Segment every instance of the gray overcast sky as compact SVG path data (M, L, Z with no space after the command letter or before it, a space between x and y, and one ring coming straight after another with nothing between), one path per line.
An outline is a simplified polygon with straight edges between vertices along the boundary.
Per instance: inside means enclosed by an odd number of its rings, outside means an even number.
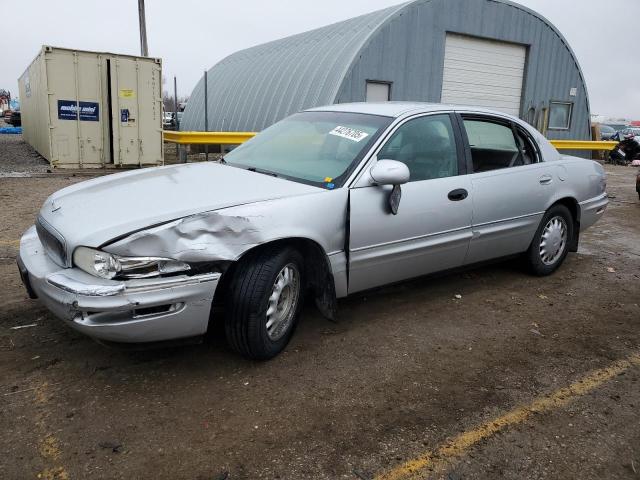
M149 55L163 58L164 75L171 90L173 74L177 75L179 95L188 95L204 71L234 51L403 2L395 0L330 0L314 1L292 0L214 0L146 0ZM640 18L640 0L518 0L524 5L544 15L565 35L576 54L585 74L590 97L592 113L640 119L640 62L637 51L637 23ZM17 93L17 78L31 61L43 44L88 50L109 51L117 53L139 54L137 0L0 0L4 19L2 31L3 45L0 51L0 87Z

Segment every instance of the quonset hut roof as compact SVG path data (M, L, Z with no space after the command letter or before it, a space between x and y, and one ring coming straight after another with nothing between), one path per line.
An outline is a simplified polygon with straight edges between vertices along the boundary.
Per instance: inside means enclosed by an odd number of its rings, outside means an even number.
M239 51L225 58L208 71L209 131L259 131L293 112L316 106L333 103L348 68L371 34L375 31L391 16L406 4L402 4L313 30ZM180 130L204 131L204 79L201 79L193 91L186 108Z
M363 75L382 68L391 68L396 75L406 77L401 81L393 81L393 100L439 101L442 84L442 61L434 52L444 51L444 33L450 31L530 45L532 56L529 67L534 76L526 87L525 101L532 104L544 99L557 98L567 82L579 83L585 99L581 109L588 113L588 99L581 70L567 42L554 26L538 13L507 0L415 0L323 27L239 51L223 59L208 71L209 131L259 131L292 113L317 106L353 101L362 101ZM204 79L201 79L192 92L181 123L181 130L204 131Z

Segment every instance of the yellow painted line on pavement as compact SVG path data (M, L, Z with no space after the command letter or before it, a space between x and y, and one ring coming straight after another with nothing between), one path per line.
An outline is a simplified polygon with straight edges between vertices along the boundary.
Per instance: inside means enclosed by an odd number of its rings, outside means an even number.
M61 463L61 459L62 453L59 445L59 441L54 434L50 432L47 423L47 414L43 408L48 402L49 392L49 384L46 381L35 389L35 402L39 410L36 416L36 425L39 432L45 434L40 436L38 443L38 450L40 455L50 466L47 467L37 475L37 479L50 480L69 480L69 476L65 468Z
M456 460L481 441L511 426L523 423L533 415L548 412L566 405L572 401L591 392L603 384L634 366L640 366L640 354L636 354L615 362L607 367L590 372L579 380L564 388L538 398L529 404L515 409L499 417L484 423L473 429L460 434L434 450L426 452L419 456L376 476L374 480L406 480L418 478L422 479L441 474Z

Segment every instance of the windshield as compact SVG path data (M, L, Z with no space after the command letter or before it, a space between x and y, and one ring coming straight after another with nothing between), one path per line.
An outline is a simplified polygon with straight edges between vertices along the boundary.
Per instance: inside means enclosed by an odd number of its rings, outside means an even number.
M342 186L346 179L378 136L391 122L393 118L373 115L338 112L303 112L289 117L271 126L252 139L227 154L224 159L228 164L290 179L331 189Z

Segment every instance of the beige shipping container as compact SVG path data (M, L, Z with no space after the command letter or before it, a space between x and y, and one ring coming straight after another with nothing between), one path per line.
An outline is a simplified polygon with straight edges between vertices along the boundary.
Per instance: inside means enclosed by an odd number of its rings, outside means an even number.
M162 117L162 76L160 59L75 50L43 46L38 55L18 80L21 102L23 138L56 168L87 168L161 165L163 160Z

